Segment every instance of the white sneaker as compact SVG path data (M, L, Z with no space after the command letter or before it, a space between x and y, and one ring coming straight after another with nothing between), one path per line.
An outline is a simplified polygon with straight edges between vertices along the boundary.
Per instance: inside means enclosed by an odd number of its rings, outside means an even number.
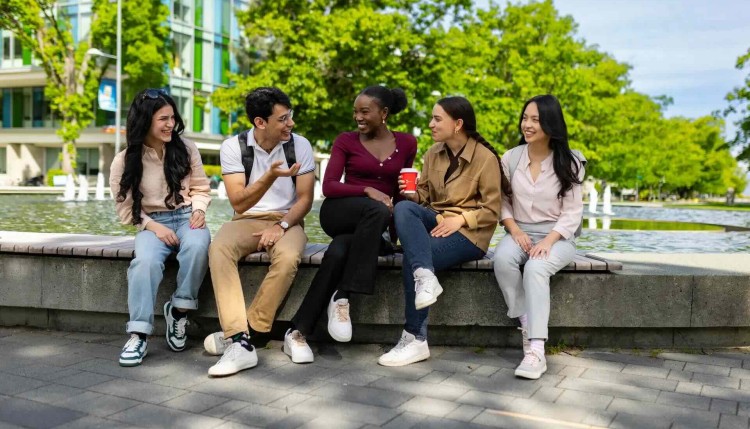
M257 356L254 346L250 352L238 342L232 342L226 349L221 359L213 366L208 369L208 374L212 376L223 376L232 375L240 371L251 368L256 366L258 362Z
M515 369L515 376L530 379L539 379L546 370L547 372L546 359L544 355L539 355L535 350L530 350L530 352L525 354L525 356L520 365Z
M348 300L343 298L334 301L336 293L334 292L329 303L327 311L328 319L328 331L331 337L338 342L350 342L352 335L352 329L351 320L349 316L349 308L350 308Z
M415 289L416 293L415 300L415 306L417 310L419 310L436 303L438 296L444 291L439 283L437 278L434 273L424 268L419 268L414 271Z
M306 341L305 337L297 330L292 331L290 327L286 333L284 339L283 351L289 356L290 356L293 363L310 363L314 361L314 356L312 351Z
M380 357L378 363L384 366L402 366L428 359L430 355L427 341L418 341L415 336L404 330L400 339L396 346L391 350Z
M209 335L204 339L204 348L206 352L212 355L222 355L227 348L232 343L231 339L225 339L223 332L219 331Z
M119 359L120 366L127 367L137 366L141 364L143 359L147 354L147 340L141 340L137 334L132 334L129 340L122 349Z
M517 329L521 331L522 337L522 347L524 355L528 354L531 350L531 344L528 335L528 330L521 327L517 328Z

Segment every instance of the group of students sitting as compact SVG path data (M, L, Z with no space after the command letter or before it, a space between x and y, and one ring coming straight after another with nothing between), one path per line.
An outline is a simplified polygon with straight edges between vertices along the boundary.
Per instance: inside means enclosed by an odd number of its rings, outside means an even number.
M283 351L296 363L314 362L314 355L307 341L325 310L329 335L338 342L351 341L350 295L374 293L379 255L392 249L398 240L403 251L404 329L397 345L377 359L381 366L404 366L430 357L427 339L428 311L443 291L435 272L485 256L498 222L507 230L494 251L494 272L508 307L508 317L520 319L524 356L515 373L519 377L537 379L547 370L544 350L550 307L549 278L572 261L583 208L581 187L586 159L568 147L567 129L560 104L552 95L535 96L524 104L519 121L520 143L501 157L477 130L476 114L467 98L443 97L434 105L429 126L434 143L424 155L415 190L400 171L411 168L418 150L414 135L389 130L388 120L408 106L404 91L371 85L356 97L352 111L357 131L342 133L335 139L322 187L325 198L320 209L320 226L332 240L284 338ZM245 110L254 127L222 142L220 153L222 175L234 214L211 239L204 216L210 202L210 189L196 144L180 137L185 127L173 99L162 90L146 89L135 96L127 117L127 148L113 160L110 181L117 213L123 223L136 225L135 256L128 270L129 339L118 358L121 366L139 366L147 353L147 339L153 332L155 300L167 256L176 251L179 267L176 290L164 307L167 345L175 352L185 350L187 311L198 309L198 291L209 266L222 331L207 336L203 344L208 353L222 356L207 372L212 376L227 376L258 365L255 346L266 340L275 317L293 281L307 241L302 221L312 207L315 167L312 148L307 138L291 132L295 124L290 98L278 88L261 87L246 95ZM270 267L250 305L246 306L238 268L239 260L256 250L268 252Z

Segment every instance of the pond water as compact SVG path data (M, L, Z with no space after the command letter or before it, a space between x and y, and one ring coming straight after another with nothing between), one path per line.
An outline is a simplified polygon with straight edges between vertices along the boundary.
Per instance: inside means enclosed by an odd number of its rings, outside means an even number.
M607 218L596 215L585 215L583 235L576 240L580 250L621 252L700 253L711 253L750 252L750 231L726 232L723 228L705 224L729 225L750 228L750 211L697 210L691 209L614 206L615 217ZM120 225L115 213L112 201L58 202L55 195L0 195L0 230L39 232L57 232L111 235L131 235L136 231L133 227ZM228 201L215 198L207 214L207 222L212 233L216 232L222 224L231 218L232 210ZM321 202L316 200L312 211L306 218L306 230L311 242L326 243L331 240L318 226L318 209ZM492 247L505 233L499 227L492 241Z

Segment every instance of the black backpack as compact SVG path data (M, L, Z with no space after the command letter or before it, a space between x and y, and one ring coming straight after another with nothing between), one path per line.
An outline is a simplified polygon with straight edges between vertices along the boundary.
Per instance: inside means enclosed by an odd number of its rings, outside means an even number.
M238 139L242 157L242 161L245 171L245 185L248 186L254 161L254 149L248 147L247 143L248 133L252 130L246 130L238 135ZM289 168L296 163L296 154L294 148L294 139L293 134L289 141L283 143L282 145L284 154ZM296 186L296 176L291 176L293 186Z

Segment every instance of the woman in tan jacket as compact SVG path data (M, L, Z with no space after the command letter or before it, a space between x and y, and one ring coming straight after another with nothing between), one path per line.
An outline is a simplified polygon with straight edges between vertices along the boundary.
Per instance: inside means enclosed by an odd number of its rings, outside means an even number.
M163 307L167 326L166 338L168 346L174 351L182 351L185 347L186 311L198 309L197 294L207 270L210 235L205 222L205 212L210 202L209 185L198 150L194 143L182 139L180 135L184 129L184 124L171 97L161 90L147 89L137 94L128 112L127 127L127 149L116 155L111 167L110 184L117 213L122 223L135 225L138 230L135 239L135 256L128 270L128 303L130 318L125 330L132 335L121 352L119 360L121 366L138 366L147 353L147 336L152 333L154 320L153 310L159 285L163 277L164 261L172 252L176 252L179 265L176 291Z
M407 200L398 203L394 210L395 223L404 252L402 273L405 295L405 311L406 321L401 339L393 349L379 358L379 364L386 366L401 366L427 359L430 355L426 338L427 330L428 306L435 302L443 291L434 272L483 257L487 250L500 215L500 165L496 152L477 131L475 114L469 101L462 97L448 97L438 101L433 109L430 127L435 144L425 154L423 167L416 193L404 193L404 182L400 181L401 192Z

